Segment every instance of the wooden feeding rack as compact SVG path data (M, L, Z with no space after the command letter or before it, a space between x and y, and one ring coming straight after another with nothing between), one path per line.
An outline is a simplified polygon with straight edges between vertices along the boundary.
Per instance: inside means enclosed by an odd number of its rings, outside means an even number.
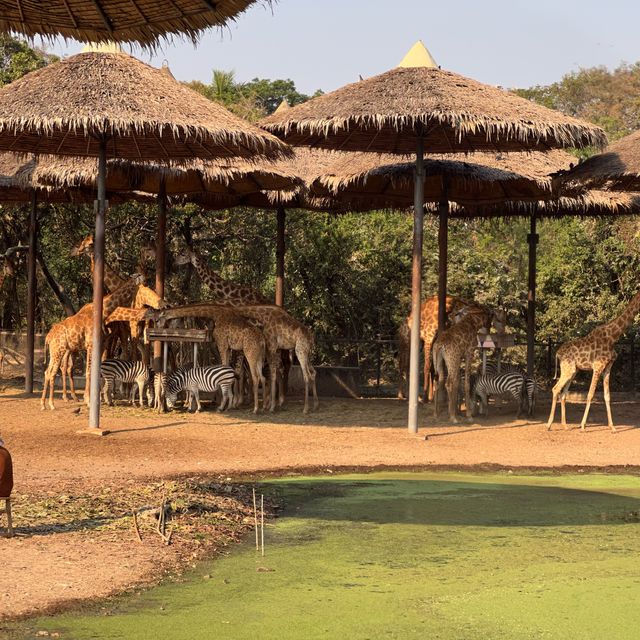
M496 349L500 350L503 348L511 347L515 346L515 338L514 334L502 333L487 333L479 332L477 338L478 342L478 346L481 350L482 354L482 372L484 376L486 371L487 353L488 349ZM500 352L499 350L498 363L500 360Z
M150 342L159 342L163 343L163 372L167 371L168 349L168 344L172 342L184 342L193 343L193 366L197 367L198 349L198 344L212 341L211 331L207 329L177 328L152 328L146 327L144 334L145 343Z

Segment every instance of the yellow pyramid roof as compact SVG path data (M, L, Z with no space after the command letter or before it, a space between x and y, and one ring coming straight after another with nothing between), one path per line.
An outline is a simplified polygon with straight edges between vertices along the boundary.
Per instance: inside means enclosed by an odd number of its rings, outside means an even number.
M398 67L415 67L438 68L438 65L430 53L421 40L418 40L412 47L399 64Z
M276 109L274 113L280 113L287 110L291 108L287 100L285 99L284 98Z
M97 43L89 42L82 48L81 52L83 53L87 52L106 53L123 53L123 50L119 43L113 42L107 42Z

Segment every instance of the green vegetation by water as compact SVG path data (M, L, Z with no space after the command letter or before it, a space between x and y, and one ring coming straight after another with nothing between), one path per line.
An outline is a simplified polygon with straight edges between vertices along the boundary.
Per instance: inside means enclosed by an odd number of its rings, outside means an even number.
M347 638L351 640L389 638L492 639L637 639L640 626L640 567L637 560L640 549L640 477L589 475L556 476L476 475L457 473L387 473L314 479L292 479L270 482L265 490L283 494L287 506L283 516L266 530L266 557L256 555L252 538L227 557L200 566L185 583L162 586L142 595L120 600L107 616L102 609L91 615L66 615L30 622L30 638L37 629L61 632L61 638L215 640Z

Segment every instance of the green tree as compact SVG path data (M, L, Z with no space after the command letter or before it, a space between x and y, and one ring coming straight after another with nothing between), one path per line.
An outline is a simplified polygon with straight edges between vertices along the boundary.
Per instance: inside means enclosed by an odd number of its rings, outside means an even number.
M52 62L57 61L57 57L37 48L31 48L28 44L23 41L6 34L0 34L0 86L3 86L30 72L43 67Z
M612 141L640 128L640 62L632 64L623 64L611 71L604 67L594 67L567 74L558 82L549 85L514 90L517 94L550 108L556 109L566 114L590 121L604 128Z

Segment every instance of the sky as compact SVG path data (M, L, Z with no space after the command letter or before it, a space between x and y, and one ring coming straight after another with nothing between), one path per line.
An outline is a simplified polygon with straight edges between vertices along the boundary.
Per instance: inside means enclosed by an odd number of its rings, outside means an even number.
M602 65L613 69L623 62L633 63L640 60L640 39L636 33L640 20L640 3L626 0L459 0L278 0L270 7L254 5L227 28L205 32L196 48L191 42L181 41L165 46L154 57L138 49L131 52L144 61L159 66L166 60L176 79L210 82L213 69L233 70L239 82L255 78L292 79L299 91L310 94L319 89L330 91L351 82L383 72L395 66L417 40L422 40L441 67L489 84L512 88L553 83L571 71ZM47 47L55 54L64 55L79 52L81 44L59 40Z

